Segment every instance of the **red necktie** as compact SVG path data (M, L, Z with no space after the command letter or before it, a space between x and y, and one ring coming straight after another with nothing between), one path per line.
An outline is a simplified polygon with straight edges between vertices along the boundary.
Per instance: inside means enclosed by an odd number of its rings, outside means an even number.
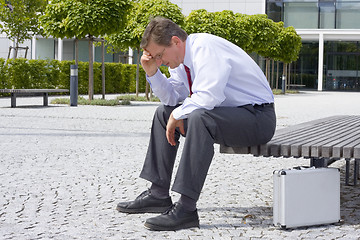
M190 70L188 67L184 65L188 80L189 87L190 91L190 97L192 94L192 89L191 91L192 85Z

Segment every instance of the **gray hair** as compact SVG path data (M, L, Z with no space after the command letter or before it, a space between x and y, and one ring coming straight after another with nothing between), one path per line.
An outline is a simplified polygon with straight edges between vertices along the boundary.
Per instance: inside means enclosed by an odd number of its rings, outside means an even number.
M150 41L152 41L157 44L160 45L165 46L169 46L171 41L172 36L176 36L179 37L184 42L187 38L187 33L175 23L172 21L166 18L160 17L154 17L147 26L144 32L140 46L142 48L146 48L148 45Z

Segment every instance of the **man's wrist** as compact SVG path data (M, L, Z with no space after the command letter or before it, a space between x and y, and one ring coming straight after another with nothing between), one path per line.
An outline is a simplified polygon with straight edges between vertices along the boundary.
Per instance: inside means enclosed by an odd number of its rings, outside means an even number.
M153 71L155 72L149 74L147 71L147 73L148 77L152 77L153 76L157 73L158 69L155 70L157 71Z

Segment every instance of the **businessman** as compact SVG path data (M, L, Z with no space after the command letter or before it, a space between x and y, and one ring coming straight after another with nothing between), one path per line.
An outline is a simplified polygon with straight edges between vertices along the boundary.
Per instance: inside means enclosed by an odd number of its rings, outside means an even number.
M162 213L146 220L145 227L152 230L177 230L186 228L199 227L199 219L196 204L200 196L214 153L214 143L235 147L240 146L249 146L266 143L271 139L274 133L276 124L276 117L273 104L274 100L272 92L262 71L254 61L242 49L222 38L206 33L188 34L175 23L166 18L156 17L149 23L144 32L141 44L143 51L141 62L153 91L159 98L163 104L156 110L153 120L149 145L140 177L151 182L151 187L139 195L135 200L127 202L120 202L117 206L118 211L128 213ZM184 145L179 164L171 190L180 194L179 200L173 204L169 192L171 183L174 164L181 136L185 137ZM160 72L159 65L165 65L169 67L170 77L168 78Z

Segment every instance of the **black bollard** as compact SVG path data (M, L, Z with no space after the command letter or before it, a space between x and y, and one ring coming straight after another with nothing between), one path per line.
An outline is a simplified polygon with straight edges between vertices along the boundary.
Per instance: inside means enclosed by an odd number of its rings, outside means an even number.
M285 94L286 88L285 90L286 85L285 87L286 81L286 76L284 75L282 75L282 93Z
M71 65L70 68L70 106L77 106L78 100L78 66L76 65Z

